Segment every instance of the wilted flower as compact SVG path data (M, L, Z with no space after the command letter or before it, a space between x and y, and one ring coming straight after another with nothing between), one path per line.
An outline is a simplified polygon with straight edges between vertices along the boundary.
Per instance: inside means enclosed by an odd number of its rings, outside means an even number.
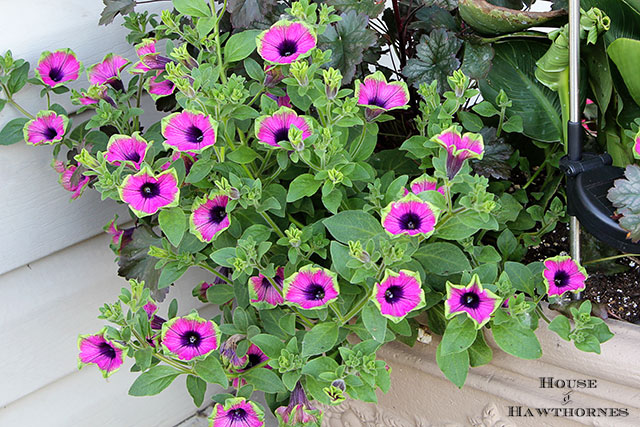
M282 406L276 409L275 413L278 419L279 426L314 427L321 427L323 415L321 410L317 409L310 403L299 380L290 395L289 403L286 407Z

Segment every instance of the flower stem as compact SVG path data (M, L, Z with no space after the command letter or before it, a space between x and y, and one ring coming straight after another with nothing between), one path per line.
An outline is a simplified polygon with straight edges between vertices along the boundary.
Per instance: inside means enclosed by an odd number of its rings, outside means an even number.
M359 139L355 146L355 150L350 151L350 154L352 158L357 154L364 140L366 134L367 122L365 121L363 125L361 134Z
M3 90L6 95L7 99L7 102L10 104L24 115L31 119L34 119L35 117L27 111L16 102L13 99L10 93L7 88L4 84L0 84L0 86Z
M591 260L582 263L582 265L587 265L612 260L629 257L639 257L640 255L640 254L633 254L627 253L625 254L621 254L613 256Z
M197 264L197 266L202 268L210 272L226 283L233 286L233 281L228 278L210 266L204 262Z
M269 224L280 238L284 238L286 237L284 234L266 212L261 212L260 214L265 221Z

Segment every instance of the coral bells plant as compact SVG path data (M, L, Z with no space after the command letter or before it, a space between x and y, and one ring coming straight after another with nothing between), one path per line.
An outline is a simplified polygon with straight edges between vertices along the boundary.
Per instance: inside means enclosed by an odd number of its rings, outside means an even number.
M163 11L159 21L146 14L131 14L126 20L138 57L132 60L112 54L86 69L88 89L71 92L71 99L91 117L81 124L50 99L68 91L66 84L84 78L76 55L68 49L43 54L29 83L41 86L47 104L35 117L16 103L13 95L27 83L29 64L8 54L0 58L0 84L9 105L26 114L1 132L17 143L11 129L20 129L27 144L52 146L62 185L76 197L90 188L129 207L132 222L113 220L104 227L129 287L99 310L106 328L78 339L80 365L95 364L105 377L114 374L129 358L139 375L128 392L133 396L155 395L182 376L196 406L202 406L207 388L214 389L210 426L263 426L265 410L254 399L260 391L281 425L321 425L323 405L338 405L348 397L375 403L377 390L388 391L393 376L387 364L375 356L382 344L397 340L413 346L421 324L442 337L436 359L445 376L461 388L470 368L488 363L493 355L484 338L489 333L503 351L529 360L542 355L534 332L540 319L547 320L539 304L583 289L587 272L567 256L521 264L523 243L537 235L520 224L522 205L503 185L473 172L487 153L482 134L465 132L457 117L478 93L460 70L448 79L450 89L439 95L434 85L423 84L411 95L406 84L379 70L344 84L341 71L328 65L337 54L319 43L352 14L337 15L329 5L304 1L293 3L266 30L222 31L227 6L175 0L173 11ZM611 335L601 319L590 317L587 303L574 313L574 328L566 316L556 316L551 327L582 350L597 352ZM157 305L190 267L210 272L208 280L193 285L193 296L218 311L181 312L175 298L164 313ZM408 108L414 96L416 133L394 150L379 150L380 126ZM565 213L560 199L553 199L545 212L531 210L530 222L551 229ZM157 123L142 127L141 99L149 94L165 117ZM502 91L501 103L510 103Z

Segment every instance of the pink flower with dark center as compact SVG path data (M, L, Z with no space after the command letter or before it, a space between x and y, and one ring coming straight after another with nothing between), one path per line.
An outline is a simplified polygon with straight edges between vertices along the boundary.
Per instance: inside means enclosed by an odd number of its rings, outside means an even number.
M224 405L218 403L214 407L209 419L209 427L264 427L264 411L255 403L242 398L230 398L226 400Z
M172 207L178 204L179 196L178 179L175 169L170 169L155 176L150 169L145 166L141 171L133 175L128 175L118 189L120 197L138 217L142 217L154 214L160 209L166 207Z
M545 269L543 272L544 281L547 288L549 296L560 296L567 292L579 292L585 289L585 282L588 276L584 268L581 266L569 256L555 256L557 257L547 258L544 262Z
M27 122L23 129L23 137L27 144L32 145L52 144L62 141L68 124L67 116L59 115L55 111L45 110L39 112L34 119Z
M420 235L427 237L434 232L439 210L427 202L423 201L413 194L409 194L398 201L389 204L386 208L382 210L382 225L389 234L393 236L404 234L411 236Z
M250 303L258 309L272 308L284 302L281 292L284 280L284 267L277 268L276 276L272 280L278 288L277 290L268 279L260 273L258 276L249 278L249 289Z
M299 307L303 309L318 309L337 299L339 295L339 287L336 274L324 268L315 268L310 265L306 265L284 281L284 295L285 303Z
M384 75L379 71L364 78L364 82L356 81L355 86L355 96L358 101L358 105L366 107L365 112L365 117L369 121L386 111L401 108L408 108L409 92L406 83L397 81L388 83Z
M273 115L267 116L262 116L257 119L255 123L255 133L259 141L273 147L280 147L279 143L285 141L289 142L289 130L293 125L302 132L302 141L312 135L312 123L305 117L298 116L296 112L286 107L280 107Z
M431 139L447 150L447 160L446 165L448 179L452 180L460 170L465 160L470 159L482 159L484 151L483 137L479 134L467 133L461 135L456 128L452 126Z
M184 361L190 361L196 359L203 359L214 350L218 349L220 338L220 332L218 326L212 321L204 319L194 313L187 316L173 318L163 324L161 337L162 345L166 352Z
M172 148L182 152L198 153L215 144L217 123L209 116L198 112L186 110L185 111L174 113L163 118L161 122L162 134L166 139L164 145L168 148Z
M210 243L221 232L227 229L230 225L230 217L226 211L226 208L229 200L228 196L220 194L213 194L206 198L196 198L192 207L192 213L190 217L190 230L200 241Z
M94 335L80 335L78 339L79 359L78 367L81 368L86 365L91 364L95 364L102 373L105 378L117 371L123 365L123 352L124 346L112 341L107 340L104 336L104 330Z
M40 80L47 85L54 88L63 84L68 81L73 81L79 78L80 63L71 49L63 49L52 52L43 52L35 69L35 73Z
M109 53L104 58L102 61L89 67L87 71L90 83L96 85L110 84L116 90L124 91L124 87L120 77L120 73L130 62L120 56Z
M380 283L376 283L372 299L381 312L381 314L396 323L400 321L410 312L425 306L425 301L424 292L421 286L420 274L405 270L400 270L398 274L388 269L383 279Z
M256 41L258 53L265 61L276 64L289 64L297 60L309 55L311 50L316 47L317 39L314 31L308 24L301 22L294 22L282 20L277 22L258 36Z
M466 314L473 322L478 330L490 320L492 314L501 305L501 298L490 291L483 288L477 275L474 275L467 286L459 285L454 285L447 281L446 285L447 293L447 298L445 301L445 318L449 319L460 314Z
M144 160L149 144L140 136L139 132L135 132L132 136L114 134L110 138L107 147L105 158L109 163L116 165L127 164L139 171L141 165Z

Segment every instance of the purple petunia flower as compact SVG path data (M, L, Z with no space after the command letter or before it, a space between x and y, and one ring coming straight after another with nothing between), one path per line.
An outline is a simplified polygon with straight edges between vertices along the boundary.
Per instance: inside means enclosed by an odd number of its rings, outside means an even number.
M445 190L444 186L437 187L437 179L424 174L411 182L410 187L412 193L416 195L426 191L437 191L442 194L445 195ZM409 194L409 190L405 188L404 193L405 196Z
M98 368L106 378L118 370L123 363L123 351L124 347L116 342L107 340L104 336L104 329L96 334L80 335L78 338L79 359L78 366L79 369L89 364L96 364Z
M105 158L107 162L117 165L124 164L132 165L137 170L139 170L144 159L149 145L146 140L143 139L137 131L131 136L115 134L111 136L108 143Z
M23 129L23 136L27 144L32 145L52 144L57 142L62 141L66 129L68 124L68 120L66 116L60 115L53 111L47 110L39 111L34 119L27 122Z
M267 96L272 99L276 101L278 107L282 107L293 108L292 104L291 103L290 98L285 92L285 96L279 96L268 93L267 92Z
M255 403L242 398L230 398L226 400L224 405L218 403L214 407L209 419L209 427L260 427L264 426L264 411Z
M640 159L640 131L639 131L634 138L633 156L634 156L635 159Z
M447 158L446 167L449 180L453 179L457 174L461 168L465 160L470 159L482 159L484 151L483 137L480 134L466 133L462 136L453 125L431 139L436 142L446 149L447 153Z
M266 277L260 274L249 279L249 289L250 303L257 308L260 309L272 308L284 302L281 292L284 280L284 268L280 266L277 270L276 275L272 280L279 289L276 289Z
M178 180L176 171L173 168L154 176L151 170L145 166L141 171L133 175L128 175L118 189L120 197L138 217L143 217L156 213L160 208L177 206L179 198Z
M480 329L484 324L488 322L492 314L501 305L501 298L490 291L483 289L478 276L474 274L470 282L467 286L459 285L454 285L447 281L446 285L447 293L447 298L445 301L445 318L449 319L458 314L465 313L474 323L477 329Z
M77 98L81 105L92 105L99 104L100 100L104 100L114 107L116 107L116 103L108 94L108 90L106 86L102 85L93 85L85 92L81 92L82 97Z
M106 84L111 85L114 89L122 91L125 89L120 78L120 73L130 62L121 56L108 53L102 61L89 67L87 71L90 83L96 85L101 85Z
M263 364L269 360L269 357L258 347L254 344L251 344L247 350L245 357L244 356L245 362L243 367L237 372L245 372L259 365ZM265 368L272 369L270 366L266 365Z
M52 52L43 52L35 69L35 73L40 80L47 85L53 88L61 85L65 82L75 80L79 78L80 63L77 59L73 51L69 49L63 49Z
M423 201L413 194L409 194L396 202L391 202L387 207L382 210L382 225L389 234L393 236L404 234L414 236L419 234L425 237L429 236L434 232L439 210L427 202Z
M226 208L229 200L228 196L220 194L213 194L206 198L196 198L192 207L192 213L190 217L190 230L200 241L209 243L221 232L227 229L230 224L230 217L226 211Z
M59 178L59 182L65 190L73 193L70 199L77 199L83 192L90 179L90 178L77 173L77 166L73 165L66 165L62 162L58 161L54 161L52 165L55 170L60 174Z
M156 49L155 47L156 43L156 39L143 39L141 43L135 45L136 53L139 58L140 59L146 55L151 54L156 54ZM135 74L144 74L151 69L141 61L138 61L129 71L130 73Z
M258 36L256 41L258 53L265 61L276 64L289 64L301 58L308 56L311 50L316 47L317 39L315 32L310 26L302 22L294 22L282 20L277 22Z
M272 115L259 117L255 122L255 133L259 141L273 147L280 147L279 143L283 141L289 141L289 130L293 125L302 132L302 141L311 135L312 129L310 121L304 117L298 116L296 112L286 107L281 107Z
M355 81L355 96L359 105L366 107L365 112L365 117L369 122L385 111L401 108L408 108L409 92L406 83L397 81L388 83L384 75L379 71L364 78L364 82Z
M322 411L316 408L310 403L299 380L291 393L288 405L277 408L275 412L280 425L306 427L321 427L323 415Z
M424 292L421 286L420 274L405 270L401 270L397 273L387 270L383 279L380 283L376 283L372 299L375 304L380 310L382 315L396 323L400 321L410 312L425 306L425 301Z
M120 250L120 245L123 234L124 231L119 229L116 221L119 219L117 214L113 219L103 227L104 231L111 236L111 241L110 246L113 251L118 254Z
M181 152L185 152L198 153L215 144L217 123L209 116L198 112L186 110L185 111L174 113L163 118L161 122L162 134L166 139L164 145L168 148L173 148Z
M284 281L284 299L287 304L294 305L304 309L314 309L321 308L336 299L339 294L339 287L336 274L324 268L315 268L310 265L306 265Z
M170 95L174 92L175 88L175 84L171 80L165 79L161 81L156 81L162 72L160 70L156 75L157 76L150 77L146 84L146 88L148 92L154 100L158 99L160 97Z
M544 280L549 296L560 296L569 291L574 292L578 292L585 289L585 282L588 276L584 268L576 262L569 256L555 256L557 257L547 258L544 262L545 267L543 273Z
M166 352L178 357L180 360L189 361L196 359L201 359L205 357L210 353L218 348L220 339L220 332L217 324L212 321L202 318L195 313L186 316L173 318L163 324L161 336L162 345Z

